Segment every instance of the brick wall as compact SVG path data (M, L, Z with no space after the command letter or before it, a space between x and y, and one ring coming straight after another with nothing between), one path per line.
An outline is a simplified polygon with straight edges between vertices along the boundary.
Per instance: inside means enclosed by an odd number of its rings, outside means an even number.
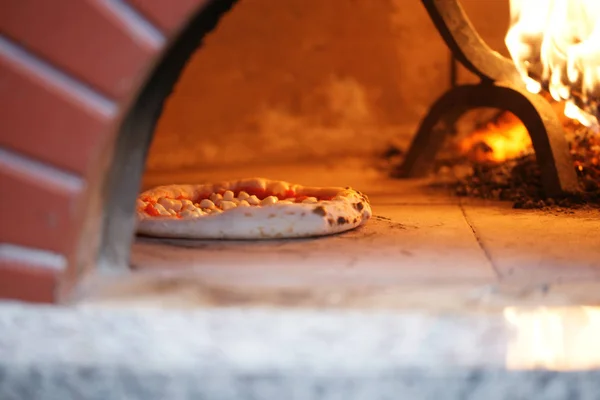
M96 258L94 243L99 241L99 224L87 234L82 229L89 221L101 219L98 210L90 207L95 201L101 202L105 170L102 160L109 159L121 117L170 37L190 15L203 4L203 0L181 0L166 7L164 2L157 0L132 0L128 2L102 2L90 0L3 0L0 9L0 145L0 297L35 302L52 302L56 300L58 284L66 274L75 275L81 266L78 250L83 243L90 253L84 256L93 262Z

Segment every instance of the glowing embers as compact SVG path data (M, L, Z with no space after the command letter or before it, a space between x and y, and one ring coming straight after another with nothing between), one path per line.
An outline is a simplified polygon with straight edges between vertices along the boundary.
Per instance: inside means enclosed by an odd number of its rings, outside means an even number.
M506 367L513 370L542 369L562 371L591 369L600 367L600 307L543 307L532 309L521 309L509 307L504 309L504 317L509 326L514 329L514 333L509 341L506 356Z
M459 150L462 155L476 162L501 162L509 159L513 159L532 152L532 143L526 127L522 124L520 120L511 113L505 112L500 115L496 120L487 124L483 127L478 129L459 142Z
M510 0L511 23L505 41L513 60L529 91L539 93L543 88L547 89L556 101L566 100L568 104L565 108L566 115L577 120L586 126L598 128L600 89L600 1L594 0Z

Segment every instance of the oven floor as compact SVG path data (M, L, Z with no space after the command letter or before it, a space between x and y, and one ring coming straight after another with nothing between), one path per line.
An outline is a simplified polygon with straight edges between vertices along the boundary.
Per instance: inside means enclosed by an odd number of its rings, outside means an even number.
M102 291L105 300L159 303L164 306L248 306L410 308L477 310L514 305L535 305L597 304L600 299L600 213L596 210L514 210L509 203L487 202L454 197L446 189L434 188L428 180L393 180L361 161L345 160L333 165L297 165L243 168L208 174L193 172L163 175L154 172L146 175L143 187L179 182L183 183L261 176L312 185L350 185L368 194L373 206L374 218L363 227L340 235L304 240L242 241L202 241L137 238L132 250L132 265L138 273L135 288L112 285L109 293Z

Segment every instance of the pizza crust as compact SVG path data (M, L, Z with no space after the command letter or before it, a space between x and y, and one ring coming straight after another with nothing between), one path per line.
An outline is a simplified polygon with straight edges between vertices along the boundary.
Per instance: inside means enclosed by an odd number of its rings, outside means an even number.
M182 218L175 216L152 216L143 211L143 204L138 205L137 215L138 219L137 232L144 235L160 237L198 239L255 239L296 238L329 235L353 229L365 223L372 216L368 197L351 188L331 187L305 187L281 181L274 181L262 178L254 178L235 181L204 185L172 185L158 187L140 194L140 201L155 201L161 198L208 199L212 194L230 191L238 193L240 189L262 191L266 194L284 197L284 193L293 192L295 196L310 196L321 200L311 203L297 203L289 204L284 202L267 205L231 208L224 211L188 218Z

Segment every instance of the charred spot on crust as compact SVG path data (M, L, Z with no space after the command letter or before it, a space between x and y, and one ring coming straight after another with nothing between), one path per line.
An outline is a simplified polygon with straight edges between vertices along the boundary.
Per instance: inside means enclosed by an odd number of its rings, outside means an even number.
M355 225L358 221L358 219L356 216L353 220L353 222Z
M317 207L313 209L313 213L314 213L321 216L325 216L327 214L325 208L322 206L317 206Z
M272 214L274 213L268 215L268 217L269 219L277 217L276 216L276 214Z
M337 218L337 221L338 225L341 225L349 222L347 218L343 217L341 217L341 216Z
M354 208L359 211L362 211L364 207L363 203L361 202L357 202L359 203L354 203Z
M335 221L334 219L330 218L326 221L328 222L330 226L334 225Z

